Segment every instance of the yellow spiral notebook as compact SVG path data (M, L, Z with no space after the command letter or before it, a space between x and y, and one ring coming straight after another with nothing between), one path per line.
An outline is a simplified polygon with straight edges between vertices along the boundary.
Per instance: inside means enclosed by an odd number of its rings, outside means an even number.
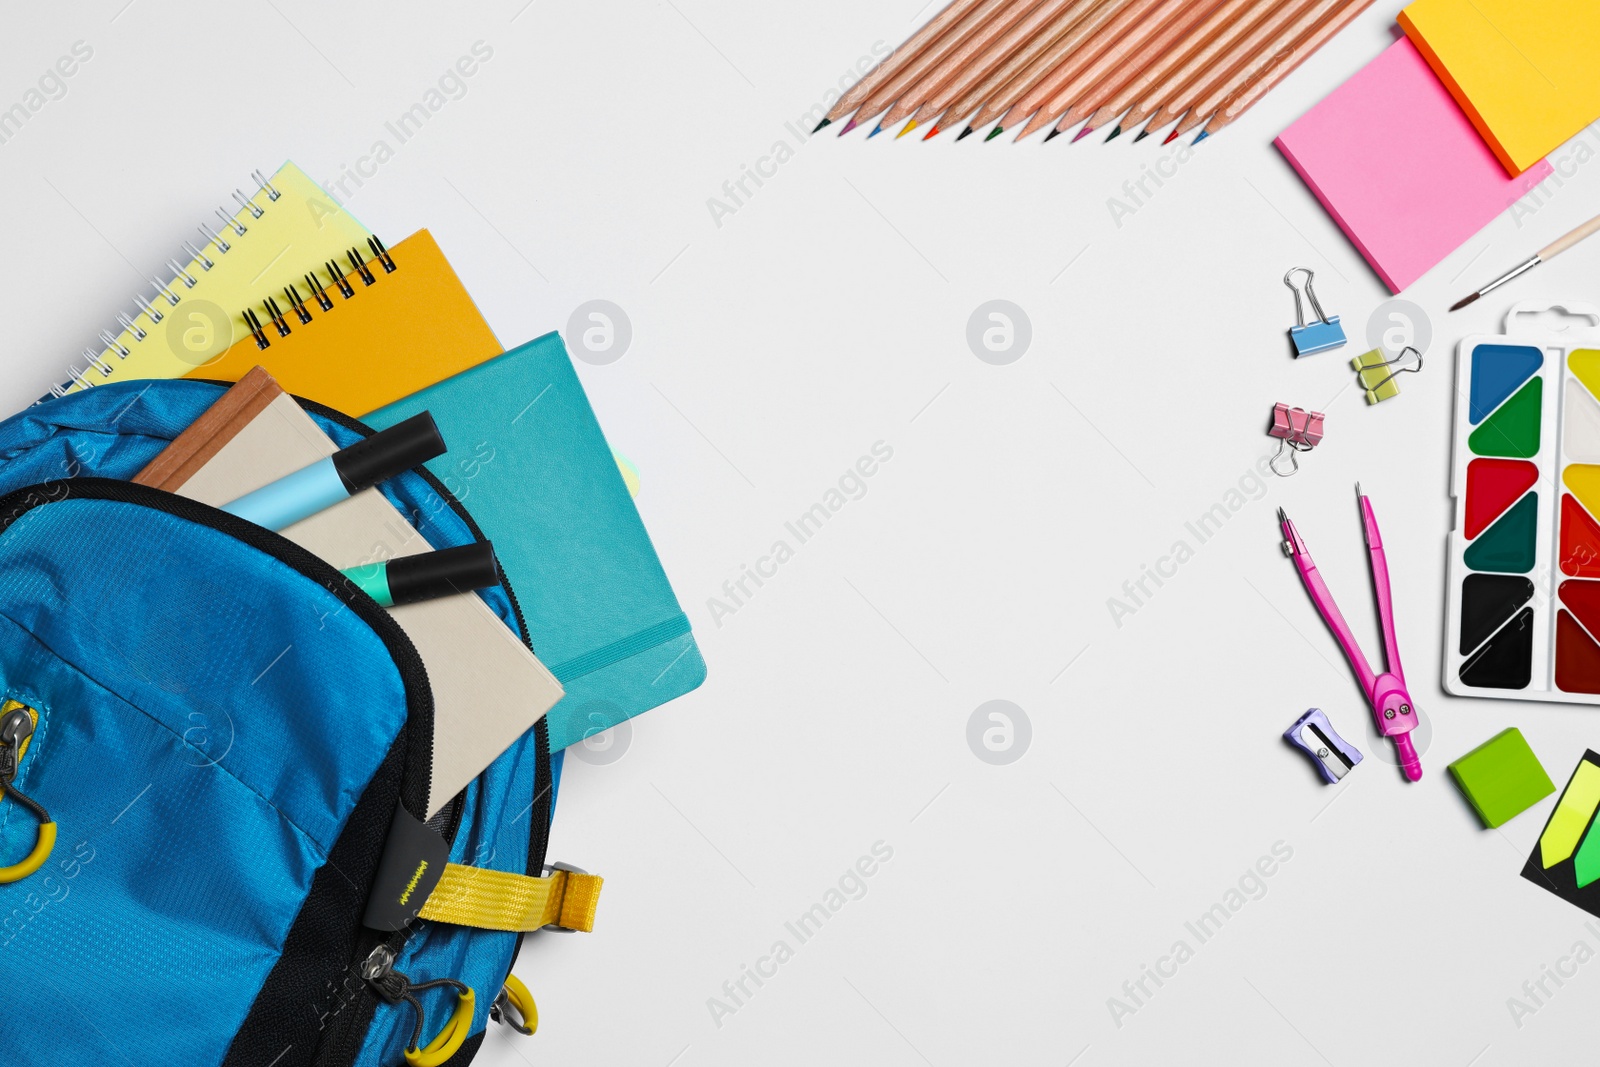
M216 359L190 370L187 376L235 382L259 364L288 392L359 417L499 355L504 351L430 233L422 229L389 250L374 238L348 248L276 290L257 290L250 307L235 315L249 332Z
M52 390L57 395L119 380L181 378L246 335L239 312L246 304L299 278L308 265L320 263L363 241L368 232L293 163L285 163L270 179L256 172L257 191L249 197L236 190L233 195L237 209L218 209L211 225L196 227L197 241L184 242L185 261L169 260L165 282L154 280L151 298L136 297L134 313L117 315L117 329L100 333L97 346L84 350L85 365L69 367L69 381Z

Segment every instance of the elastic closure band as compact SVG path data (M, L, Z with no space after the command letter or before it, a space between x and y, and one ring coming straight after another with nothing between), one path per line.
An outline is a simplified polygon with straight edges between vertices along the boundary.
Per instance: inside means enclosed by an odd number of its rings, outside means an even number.
M549 668L559 682L566 683L613 665L665 642L690 633L691 627L688 617L680 612L675 616L621 639Z

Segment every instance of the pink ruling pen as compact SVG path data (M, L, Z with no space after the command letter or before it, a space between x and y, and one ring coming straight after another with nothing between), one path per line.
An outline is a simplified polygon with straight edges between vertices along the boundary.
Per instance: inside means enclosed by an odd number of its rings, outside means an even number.
M1387 670L1381 674L1373 672L1295 527L1282 508L1278 510L1285 554L1293 559L1310 597L1345 653L1371 705L1379 732L1395 742L1406 778L1415 783L1423 772L1410 735L1418 723L1405 683L1396 638L1388 568L1378 526L1368 497L1362 493L1358 482L1356 488L1369 555L1382 632Z

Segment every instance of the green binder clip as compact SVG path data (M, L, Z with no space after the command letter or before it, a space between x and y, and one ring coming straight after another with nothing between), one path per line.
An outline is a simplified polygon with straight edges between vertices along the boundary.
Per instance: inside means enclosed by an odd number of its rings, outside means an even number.
M1375 349L1354 358L1350 363L1358 374L1358 380L1365 394L1369 406L1399 395L1399 389L1396 380L1399 374L1416 372L1422 370L1423 360L1421 354L1413 347L1408 346L1392 359L1385 359L1383 349ZM1414 358L1414 364L1407 366L1400 366L1407 358L1408 354Z

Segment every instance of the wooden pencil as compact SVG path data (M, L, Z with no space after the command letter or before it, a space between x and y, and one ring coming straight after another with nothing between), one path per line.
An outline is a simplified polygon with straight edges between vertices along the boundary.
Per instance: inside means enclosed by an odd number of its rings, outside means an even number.
M1134 97L1120 123L1125 130L1145 121L1175 92L1199 70L1241 35L1280 0L1247 0L1244 4L1222 8L1194 35L1183 43L1180 55L1166 57L1141 92ZM1136 140L1148 135L1142 132Z
M1077 140L1117 118L1108 141L1139 122L1146 125L1135 141L1175 122L1165 144L1200 126L1196 144L1235 121L1366 9L1374 0L952 0L840 98L816 126L813 133L849 115L841 135L881 115L868 137L903 122L898 137L927 125L924 141L972 114L958 141L991 121L990 141L1009 126L1022 125L1017 141L1054 122L1047 141L1081 122Z
M1127 31L1087 64L1035 113L1018 137L1022 139L1046 125L1077 101L1081 99L1114 70L1129 64L1145 42L1160 32L1173 17L1180 14L1185 6L1194 6L1194 0L1157 0ZM1057 131L1053 131L1045 140L1051 139Z
M1372 4L1373 0L1353 0L1336 10L1308 31L1285 51L1274 57L1275 62L1260 72L1254 79L1238 88L1221 102L1194 143L1198 143L1234 122L1332 38Z
M1077 28L1089 30L1075 47L1070 50L1023 95L989 132L989 142L1002 131L1026 121L1067 82L1128 28L1128 24L1149 6L1149 0L1105 0Z
M969 72L973 72L975 80L1010 53L1027 34L1034 33L1071 0L1048 0L1031 9L1032 0L1008 7L955 48L917 83L903 92L879 124L886 128L908 118L912 119L897 135L897 139L912 131L918 124L917 116L927 106L934 114L944 109L965 86L949 91Z
M1200 97L1217 81L1253 56L1275 32L1313 4L1325 0L1289 0L1269 5L1246 24L1223 34L1194 58L1199 62L1186 63L1173 80L1187 72L1181 83L1174 85L1146 124L1143 134L1147 135L1177 120L1198 102Z
M955 0L946 7L858 81L829 111L815 129L813 133L855 111L863 101L881 85L919 55L930 44L954 25L973 11L984 0Z
M1058 102L1078 87L1083 74L1102 54L1111 49L1136 26L1144 22L1165 0L1133 0L1090 41L1060 66L1034 92L1024 97L1006 118L1014 120L1012 124L1026 116L1027 121L1015 140L1020 141L1050 123L1072 101Z
M1095 4L1059 38L1001 89L995 99L988 101L969 123L969 129L976 129L1002 118L1025 96L1031 92L1080 46L1089 39L1124 7L1131 0L1096 0ZM985 139L993 139L1004 127L996 126Z
M1017 0L981 0L980 4L927 46L921 53L884 81L863 100L840 133L841 137L886 111L904 90L913 85L969 36L989 21L995 13ZM874 135L880 130L880 126L873 130Z
M1037 35L1009 57L978 84L954 102L934 128L953 125L989 101L997 99L998 94L1009 89L1019 73L1037 60L1039 56L1056 44L1099 0L1076 0L1054 19ZM973 126L969 124L957 138L961 139L973 133ZM1016 98L1026 91L1025 85L1015 88ZM1010 105L1008 101L1001 110Z
M1141 90L1137 87L1169 55L1175 64L1180 57L1181 43L1200 32L1219 9L1215 0L1204 2L1187 4L1135 53L1129 57L1125 66L1110 73L1089 91L1082 103L1075 103L1061 119L1054 132L1058 134L1085 119L1085 130L1094 130L1123 113ZM1220 0L1223 7L1248 4L1252 0ZM1122 132L1119 125L1108 139ZM1114 107L1121 100L1121 107Z
M1224 99L1278 62L1278 57L1322 19L1353 0L1313 0L1312 4L1278 27L1248 55L1244 55L1226 71L1215 72L1199 90L1191 104L1167 138L1167 143L1201 125L1214 113Z
M915 112L901 135L915 128L920 122L933 120L953 105L955 101L998 69L1030 40L1036 39L1044 30L1078 5L1078 0L1046 0L954 73ZM940 127L936 122L928 136L938 131Z
M1324 18L1340 7L1355 0L1314 0L1310 5L1301 9L1240 55L1223 70L1223 63L1198 87L1187 108L1164 143L1169 143L1189 131L1203 124L1216 110L1223 100L1235 90L1242 87L1276 61L1276 57Z

